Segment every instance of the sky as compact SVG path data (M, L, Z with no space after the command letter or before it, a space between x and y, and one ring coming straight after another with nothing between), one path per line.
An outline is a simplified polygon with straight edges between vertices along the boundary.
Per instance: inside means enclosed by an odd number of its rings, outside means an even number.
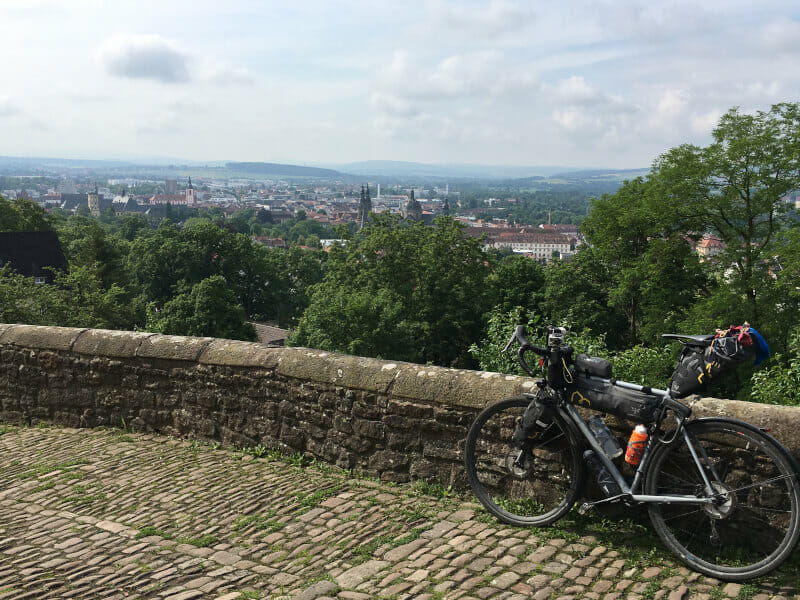
M307 164L337 164L368 160L603 168L645 168L662 153L682 143L708 144L718 118L733 106L744 112L767 111L773 103L800 101L800 3L795 0L712 0L696 1L580 0L559 2L500 0L0 0L0 155L104 159L242 160Z

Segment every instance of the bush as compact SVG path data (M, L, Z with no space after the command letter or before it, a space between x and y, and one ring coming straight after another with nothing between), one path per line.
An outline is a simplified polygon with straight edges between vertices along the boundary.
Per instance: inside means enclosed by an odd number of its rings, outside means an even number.
M780 355L775 355L775 363L768 368L757 371L751 377L752 390L750 396L753 401L762 403L786 405L800 405L800 329L794 331L788 341L788 358Z

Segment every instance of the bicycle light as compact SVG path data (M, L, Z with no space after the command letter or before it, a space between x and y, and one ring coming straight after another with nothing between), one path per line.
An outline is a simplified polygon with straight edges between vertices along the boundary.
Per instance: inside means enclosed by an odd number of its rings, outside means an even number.
M548 327L548 335L547 342L548 346L555 347L560 346L563 342L567 330L563 327Z

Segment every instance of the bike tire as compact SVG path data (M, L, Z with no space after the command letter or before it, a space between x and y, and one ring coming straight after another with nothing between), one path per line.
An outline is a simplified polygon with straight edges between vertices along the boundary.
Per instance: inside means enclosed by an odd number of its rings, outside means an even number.
M531 399L522 395L501 400L487 407L477 416L468 433L465 446L465 465L470 485L477 498L489 512L502 522L517 526L541 526L553 523L567 513L576 500L585 482L586 472L574 427L559 414L554 413L552 425L542 443L533 446L525 451L524 468L515 467L511 464L520 451L512 445L512 435L517 422L522 416Z
M741 581L763 575L775 569L791 555L800 537L800 484L795 464L786 450L775 439L749 424L729 419L698 419L686 425L686 429L693 446L701 457L707 456L713 470L706 465L704 470L721 496L719 505L649 504L649 517L665 545L690 568L722 580ZM685 439L680 436L673 444L657 447L648 469L645 488L649 495L704 495L702 478Z

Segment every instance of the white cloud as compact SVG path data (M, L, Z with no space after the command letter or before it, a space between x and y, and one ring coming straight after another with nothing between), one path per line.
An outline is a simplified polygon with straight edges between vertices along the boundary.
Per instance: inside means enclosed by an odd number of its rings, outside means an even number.
M8 98L4 96L0 96L0 117L8 117L16 115L20 112L18 107Z
M245 68L235 66L225 62L217 61L209 61L199 69L199 79L215 85L253 85L256 81L256 77L251 71Z
M419 115L419 108L417 107L408 100L404 98L380 92L376 92L372 94L370 102L372 108L376 112L393 118L397 117L402 118L415 117Z
M492 0L487 3L468 6L463 3L450 3L442 1L434 3L432 12L436 28L442 30L443 34L456 32L487 37L500 36L520 30L530 25L534 18L534 14L532 10L523 4L511 2L504 0Z
M171 84L188 82L190 78L190 67L191 59L188 53L179 48L174 41L155 35L117 34L104 41L97 49L97 55L107 72L116 76L135 79L148 79Z
M771 21L758 30L754 38L756 45L762 48L773 52L784 53L796 53L800 52L800 22L786 17L782 17Z
M690 118L690 123L691 131L696 135L708 135L717 124L723 113L722 111L714 110L699 114L693 114Z
M579 104L595 104L602 95L599 91L594 88L581 76L574 75L570 77L559 81L553 86L545 86L545 89L549 89L558 102L563 102Z

